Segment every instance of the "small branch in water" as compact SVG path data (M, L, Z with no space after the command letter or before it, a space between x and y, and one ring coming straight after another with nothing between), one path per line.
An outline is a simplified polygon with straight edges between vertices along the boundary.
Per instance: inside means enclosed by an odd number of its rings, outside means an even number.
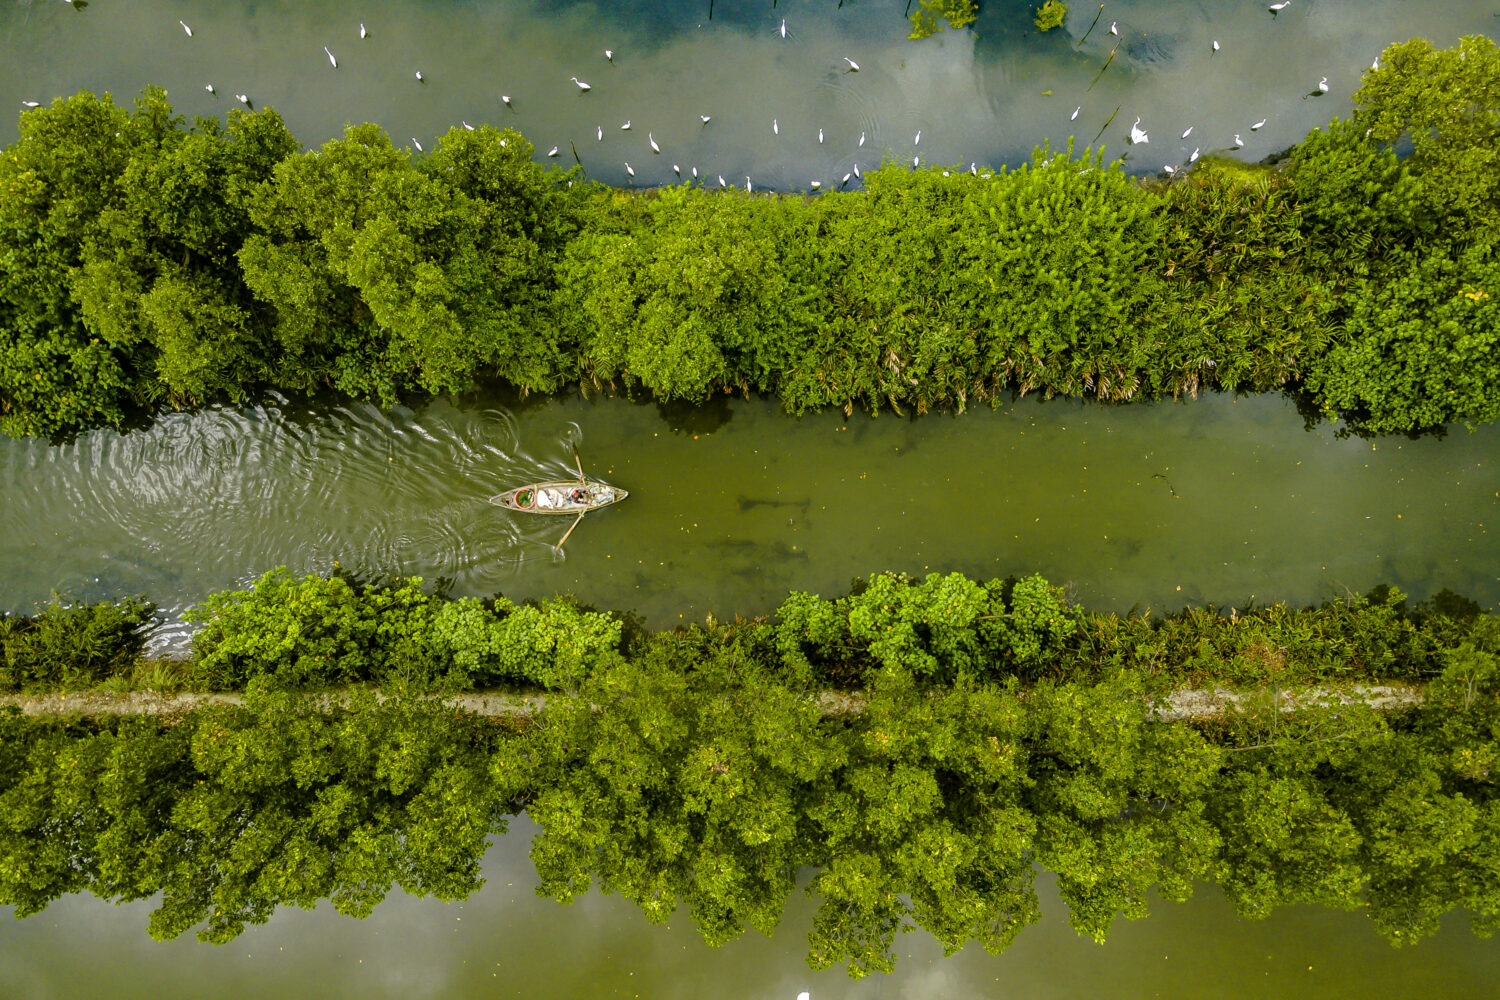
M1118 41L1109 54L1103 65L1086 89L1086 92L1092 89L1102 75L1107 69L1111 63L1121 43Z
M1100 19L1105 6L1102 2L1099 10L1082 38L1078 42L1079 48L1085 42Z
M1094 145L1113 121L1118 114L1122 106L1118 105L1115 110L1103 124L1098 132L1089 145Z

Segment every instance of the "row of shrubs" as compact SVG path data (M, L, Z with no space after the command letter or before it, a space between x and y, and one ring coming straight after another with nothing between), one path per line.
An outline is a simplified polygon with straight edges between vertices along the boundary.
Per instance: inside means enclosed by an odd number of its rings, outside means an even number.
M66 434L156 408L241 398L261 390L335 391L388 403L408 394L459 392L496 378L529 393L608 385L666 400L700 401L716 391L773 393L794 413L822 406L920 412L1033 391L1123 401L1222 390L1299 392L1310 412L1345 419L1368 433L1405 432L1500 415L1500 133L1494 129L1500 50L1478 35L1442 51L1419 39L1387 49L1356 95L1353 116L1312 133L1274 169L1206 158L1171 183L1134 180L1100 151L1044 150L1014 171L886 165L867 174L864 191L778 198L684 186L629 192L586 183L578 170L544 168L520 133L488 127L452 130L430 154L415 156L368 123L307 152L271 109L186 124L156 87L128 110L86 92L22 114L19 139L0 158L0 430L13 435Z
M217 593L186 615L195 626L191 657L173 671L181 685L200 690L240 690L259 677L281 688L318 688L367 682L452 691L517 685L567 691L621 663L688 673L729 662L802 686L862 688L884 673L897 672L925 685L960 686L999 679L1097 681L1127 672L1164 687L1219 682L1247 685L1386 679L1422 680L1441 672L1456 656L1500 654L1500 625L1475 603L1447 592L1416 606L1390 587L1302 609L1279 604L1247 609L1188 608L1166 617L1087 612L1040 576L979 582L956 573L915 578L876 573L837 599L793 591L771 617L714 621L652 633L632 616L595 611L563 599L515 604L504 597L450 599L424 590L419 577L366 585L340 576L294 575L283 569L268 572L248 588ZM83 687L137 676L155 606L131 599L73 608L55 601L35 616L0 618L1 688L32 690Z

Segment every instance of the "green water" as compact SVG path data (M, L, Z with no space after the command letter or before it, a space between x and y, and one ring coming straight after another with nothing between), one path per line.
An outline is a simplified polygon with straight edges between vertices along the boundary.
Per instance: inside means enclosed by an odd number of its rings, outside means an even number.
M1284 398L1215 396L1178 404L1116 407L1029 399L956 417L788 417L772 402L735 400L673 414L619 400L553 399L514 409L483 397L386 412L362 405L228 407L168 416L144 431L92 433L69 445L0 441L0 564L7 568L0 596L6 607L23 608L55 589L90 598L145 592L172 613L281 563L302 571L399 572L447 582L455 594L525 597L570 593L601 607L639 611L658 625L716 615L768 613L794 588L832 596L872 570L963 571L983 577L1041 572L1092 609L1178 608L1187 603L1313 602L1387 581L1421 597L1447 587L1493 606L1500 595L1500 426L1420 440L1341 440L1328 426L1309 432ZM557 553L568 520L509 513L485 501L509 485L569 476L575 447L588 472L629 489L627 501L588 517Z

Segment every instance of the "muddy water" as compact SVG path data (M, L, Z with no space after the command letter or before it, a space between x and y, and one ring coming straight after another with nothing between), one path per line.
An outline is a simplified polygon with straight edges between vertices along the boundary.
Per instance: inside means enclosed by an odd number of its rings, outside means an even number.
M551 399L517 407L497 398L471 398L385 412L369 406L273 404L166 416L145 431L97 431L61 447L33 441L0 441L0 604L21 609L57 590L88 598L147 592L173 612L280 564L303 571L397 572L445 582L455 594L525 597L570 593L602 607L636 610L658 625L716 615L769 613L791 588L833 595L872 570L963 571L983 577L1040 571L1093 609L1177 608L1186 603L1312 602L1387 581L1421 597L1447 586L1493 607L1500 596L1500 425L1414 441L1344 439L1326 426L1308 432L1289 401L1213 395L1188 403L1115 407L1029 399L956 417L787 417L774 402L736 400L674 413L618 400ZM575 451L588 472L629 489L627 501L587 517L558 554L567 520L509 513L485 501L509 485L570 476Z

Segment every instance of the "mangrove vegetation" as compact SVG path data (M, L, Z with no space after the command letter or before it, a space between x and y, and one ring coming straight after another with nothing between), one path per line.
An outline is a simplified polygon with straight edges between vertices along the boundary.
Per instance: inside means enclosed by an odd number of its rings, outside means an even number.
M885 166L866 175L864 191L764 197L685 185L649 191L610 190L535 162L533 146L512 129L453 129L429 155L414 156L373 125L355 125L317 150L304 150L271 109L185 123L160 89L147 89L129 110L87 91L22 114L19 140L0 157L0 428L10 435L63 435L158 409L275 390L306 393L326 388L387 404L407 394L459 392L494 378L529 392L604 387L693 402L723 391L774 394L794 413L818 407L921 412L1031 392L1127 401L1219 390L1297 392L1312 413L1376 434L1492 420L1500 410L1500 268L1494 253L1500 210L1500 51L1477 35L1445 50L1417 40L1389 47L1356 94L1353 114L1311 134L1276 165L1249 167L1208 156L1169 182L1133 179L1099 150L1041 149L1020 169Z

